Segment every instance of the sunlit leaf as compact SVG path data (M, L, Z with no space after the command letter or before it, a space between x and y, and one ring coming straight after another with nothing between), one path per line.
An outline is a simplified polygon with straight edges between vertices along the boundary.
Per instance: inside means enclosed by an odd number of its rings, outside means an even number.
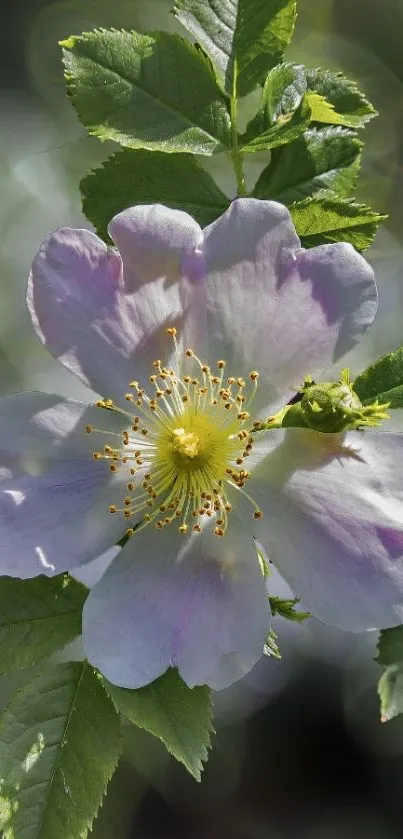
M307 197L311 197L318 193L331 192L341 197L349 197L355 188L359 170L362 144L353 132L339 127L328 127L321 129L309 129L293 142L273 151L270 163L262 172L252 193L257 198L276 200L288 206Z
M390 402L390 408L397 408L403 407L403 347L397 350L387 354L380 358L359 375L354 382L354 389L360 399L364 404L372 402L375 398L380 402ZM386 630L393 633L396 630Z
M346 199L328 197L320 198L306 199L291 206L290 210L295 226L304 246L311 247L326 243L342 241L350 243L359 251L366 249L372 242L380 222L387 217L377 213L367 206L358 204Z
M4 839L80 839L85 836L99 808L107 785L116 767L121 751L121 738L119 717L94 671L84 662L70 662L56 667L35 679L18 693L3 714L0 723L0 827L4 832Z
M169 152L189 152L207 155L230 145L230 120L225 98L217 86L210 63L196 47L178 36L160 32L152 36L132 32L112 30L96 30L79 36L73 36L62 42L67 90L81 120L90 133L102 140L113 140L124 146Z
M216 69L218 79L223 89L230 95L243 96L263 81L268 69L281 60L282 56L292 37L296 15L296 0L176 0L174 13L183 26L189 31L210 57Z

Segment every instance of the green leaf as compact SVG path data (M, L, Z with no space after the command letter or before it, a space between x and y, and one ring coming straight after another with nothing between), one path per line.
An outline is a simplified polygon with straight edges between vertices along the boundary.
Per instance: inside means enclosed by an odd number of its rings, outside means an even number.
M273 68L267 76L263 89L260 110L248 124L244 135L240 137L241 152L253 152L273 148L291 142L301 135L308 126L311 119L311 112L308 101L305 95L306 85L304 68L299 65L284 63Z
M329 127L321 129L309 129L293 142L274 151L269 165L261 174L251 195L261 199L273 199L288 206L307 197L311 197L319 192L323 193L330 191L341 197L348 197L355 189L359 169L362 144L357 138L354 132L338 127Z
M380 633L378 643L378 655L377 660L380 665L385 666L396 664L403 664L403 626L397 626L395 627L379 631Z
M403 347L393 352L386 354L371 365L355 379L353 387L359 398L363 404L370 403L376 399L380 402L390 402L390 408L396 408L403 407Z
M273 616L278 615L295 622L302 622L311 616L310 612L298 611L295 610L295 606L300 602L300 598L297 597L292 599L285 599L275 596L269 596L270 607Z
M82 180L81 185L84 212L94 225L101 238L107 238L107 225L115 214L132 205L160 202L170 207L188 212L201 226L205 226L216 219L228 208L230 201L221 191L210 176L191 155L174 154L168 155L158 152L126 149L116 153L105 162L102 167L94 170Z
M308 248L322 244L341 241L351 243L359 252L365 249L373 242L379 223L387 217L375 212L365 205L357 204L350 200L339 198L335 197L309 198L294 204L290 207L290 212L297 231L301 239L303 246Z
M178 36L162 32L150 36L132 32L112 30L96 30L62 41L67 91L81 120L90 133L104 140L112 140L124 146L169 152L188 152L209 155L230 145L230 121L225 98L217 86L210 63L196 47Z
M335 73L319 68L315 69L305 69L306 82L308 91L312 91L318 94L320 98L311 99L310 103L313 111L312 119L321 122L326 122L334 124L341 124L347 127L361 128L378 113L357 86L355 82L346 78L340 73Z
M81 618L82 610L87 594L87 589L83 585L67 575L61 575L51 578L40 576L27 580L5 577L0 578L0 675L32 665L62 648L81 633Z
M307 97L311 110L311 118L312 122L322 123L350 127L350 119L336 112L335 107L322 96L315 92L308 92Z
M174 13L183 26L191 33L211 59L216 69L218 79L224 91L231 96L244 96L262 82L269 68L279 62L292 37L296 15L296 0L176 0Z
M277 642L277 635L273 629L270 629L266 642L263 649L263 654L268 657L273 657L281 660L281 654Z
M117 709L131 722L162 740L169 753L182 763L197 780L201 780L202 762L207 760L212 731L212 714L211 691L206 687L195 687L191 689L183 682L176 670L170 669L165 674L148 686L137 690L130 690L118 687L106 682L105 686Z
M381 722L387 722L403 712L403 665L399 664L395 664L386 668L378 683L378 693L380 697L381 705Z
M3 714L0 723L0 827L4 832L4 839L84 839L100 806L105 790L119 759L122 745L119 718L98 677L86 662L71 662L56 667L35 679L18 693Z

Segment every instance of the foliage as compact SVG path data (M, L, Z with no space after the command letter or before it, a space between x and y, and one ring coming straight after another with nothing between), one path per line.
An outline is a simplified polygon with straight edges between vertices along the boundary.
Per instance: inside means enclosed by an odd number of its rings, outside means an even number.
M106 688L116 707L129 721L151 733L162 741L170 753L179 761L183 763L188 770L197 780L201 781L202 762L207 760L211 732L213 731L211 720L212 712L211 691L206 687L195 687L191 689L183 682L176 670L171 669L151 684L138 690L129 690L106 683Z
M107 225L112 216L130 205L159 202L190 213L203 227L218 218L231 203L199 160L224 152L234 167L238 195L248 195L244 172L244 157L263 152L262 171L249 195L261 200L271 199L287 204L304 248L345 240L361 252L371 244L384 215L354 201L364 144L357 133L377 113L353 80L321 68L308 68L285 60L284 53L292 37L296 18L296 0L176 0L174 11L177 20L196 43L178 35L101 29L70 36L62 42L67 93L81 121L90 134L121 147L80 181L84 212L101 237L108 241ZM121 753L121 718L157 737L198 781L208 753L213 729L211 691L205 687L188 688L173 669L148 686L135 691L108 684L84 661L55 665L45 660L79 636L86 589L65 574L51 579L44 577L24 581L4 578L0 581L0 674L43 662L43 673L32 680L11 701L0 720L0 823L5 839L86 839ZM391 408L403 407L403 349L380 359L355 379L354 389L363 403L389 402ZM379 687L384 720L403 711L403 626L381 632L378 661L385 669ZM310 615L295 608L298 601L269 596L272 614L301 622ZM259 106L241 135L238 116L242 97L256 89L261 92ZM276 633L271 629L263 653L280 658Z

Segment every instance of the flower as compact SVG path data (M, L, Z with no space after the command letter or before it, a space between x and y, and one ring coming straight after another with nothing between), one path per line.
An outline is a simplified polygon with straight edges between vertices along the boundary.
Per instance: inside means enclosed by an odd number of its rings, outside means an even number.
M188 685L205 684L222 689L246 673L260 657L270 624L269 606L254 539L263 546L309 610L324 621L353 630L394 625L402 618L403 571L402 437L373 431L326 434L299 428L252 433L262 419L284 407L300 383L317 377L356 343L371 324L376 310L376 291L372 269L349 245L340 243L302 250L287 208L273 202L239 199L204 232L188 214L158 205L133 207L115 216L108 229L117 249L108 247L88 230L61 229L43 243L32 265L27 302L38 336L57 359L101 396L91 405L45 394L27 393L3 398L0 413L2 464L1 573L22 577L59 573L90 561L126 536L123 548L88 596L83 613L83 646L89 661L114 683L131 688L141 687L175 665Z

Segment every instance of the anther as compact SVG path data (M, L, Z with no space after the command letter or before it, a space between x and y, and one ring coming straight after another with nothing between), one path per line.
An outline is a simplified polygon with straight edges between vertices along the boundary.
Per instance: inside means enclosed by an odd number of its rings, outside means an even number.
M167 334L168 334L173 337L176 337L177 333L177 329L174 327L170 327L166 329Z
M92 425L87 424L85 427L85 431L88 435L89 434L93 431L93 429Z
M254 519L260 519L264 516L263 515L262 511L258 510L256 510L253 515L254 515Z
M226 365L226 364L225 360L221 360L223 359L217 361L217 367L220 369L224 369Z
M250 379L254 382L259 378L259 372L257 371L251 371L249 375Z

